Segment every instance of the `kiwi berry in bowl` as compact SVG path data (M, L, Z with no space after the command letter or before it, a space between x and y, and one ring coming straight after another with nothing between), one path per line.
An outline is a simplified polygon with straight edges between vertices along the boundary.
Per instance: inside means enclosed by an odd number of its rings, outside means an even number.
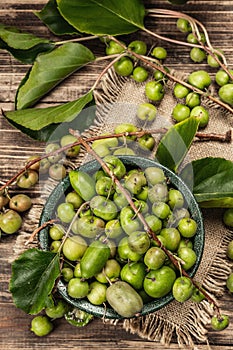
M169 251L177 260L182 261L182 268L193 278L201 261L204 244L204 229L202 215L193 194L182 180L170 170L153 160L137 156L109 156L103 159L119 181L137 209L135 213L124 194L96 160L91 161L74 170L57 185L47 200L40 218L40 226L53 218L57 218L61 221L45 228L39 232L40 247L44 250L58 251L62 260L61 276L57 284L57 289L63 298L72 305L95 316L115 319L128 318L149 314L162 308L174 299L173 286L179 282L180 271L164 252ZM150 233L140 219L141 214L150 228Z

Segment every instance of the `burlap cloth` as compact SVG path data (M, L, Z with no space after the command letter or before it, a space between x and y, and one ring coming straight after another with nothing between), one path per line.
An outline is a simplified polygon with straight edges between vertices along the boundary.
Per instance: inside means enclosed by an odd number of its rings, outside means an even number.
M122 321L109 321L145 339L158 342L169 347L172 337L176 335L179 346L186 349L198 349L198 343L208 343L208 334L207 330L212 313L212 308L206 300L198 304L188 301L184 303L173 301L162 309L150 315ZM103 78L99 87L94 94L97 107L95 123L91 128L84 133L84 137L112 131L117 124L129 122L142 127L136 116L136 110L139 103L146 102L143 83L136 83L130 78L123 78L116 75L112 69ZM207 210L203 211L205 229L205 246L202 260L194 279L205 287L204 288L217 300L224 292L227 277L231 271L232 266L226 258L226 246L233 237L233 233L225 228L222 223L222 210L216 209ZM40 197L34 200L33 208L27 216L22 231L16 240L13 259L25 249L25 241L33 230L38 224L38 219L46 199L56 184L52 179L43 184ZM186 158L188 161L208 156L223 157L233 161L233 150L232 143L208 142L201 142L195 141L192 146ZM232 115L213 103L204 98L202 104L208 108L210 113L210 122L204 131L223 133L232 128L233 122ZM160 126L168 127L172 124L171 111L178 101L174 97L172 92L174 83L167 82L165 97L158 106L158 116L154 122L145 127L153 129ZM73 164L67 164L77 166L91 159L84 151L81 157ZM179 72L171 72L182 78L183 74ZM30 246L36 246L37 242Z

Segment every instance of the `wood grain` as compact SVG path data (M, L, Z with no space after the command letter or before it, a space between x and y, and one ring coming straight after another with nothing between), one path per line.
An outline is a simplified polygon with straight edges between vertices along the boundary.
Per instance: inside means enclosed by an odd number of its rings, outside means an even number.
M169 348L160 344L144 340L135 335L127 333L120 327L107 324L103 325L102 320L95 319L88 327L78 329L71 326L63 320L55 321L56 331L44 338L38 338L30 332L30 321L32 317L15 308L8 290L8 285L12 267L7 258L11 255L15 240L15 236L3 238L0 243L1 252L0 257L0 349L14 350L29 349L95 349L103 347L107 350L113 349L118 350L143 349L178 349L175 336ZM213 46L223 50L232 70L233 68L233 1L197 0L189 1L188 5L174 7L165 0L145 0L147 7L168 8L182 10L201 21L207 27ZM44 144L32 140L14 128L1 116L0 121L0 171L1 181L5 181L15 174L17 170L23 166L27 157L33 154L41 154L44 149ZM2 0L0 6L0 22L9 25L13 25L43 37L55 39L48 30L33 13L33 11L40 10L47 1L43 0L32 1L26 0ZM68 79L40 101L40 106L47 106L72 100L79 97L91 87L104 65L103 63L93 63ZM5 51L0 50L0 107L4 110L10 110L14 108L14 100L18 85L30 66L17 61ZM228 350L233 349L233 314L232 295L226 291L224 295L219 301L223 311L231 316L231 324L224 332L209 331L209 342L213 350ZM176 69L182 69L187 73L197 68L189 59L189 49L182 46L175 46L169 43L149 40L151 44L162 44L168 51L167 65ZM148 27L160 34L178 39L184 39L184 35L176 31L175 22L170 19L161 19L153 20L149 19L147 23ZM105 46L99 42L88 43L88 47L94 51L97 56L102 54ZM139 38L144 38L144 34L138 33L130 35L128 40ZM206 344L198 344L198 350L207 350ZM207 64L203 63L197 67L205 69ZM215 69L210 71L214 77Z

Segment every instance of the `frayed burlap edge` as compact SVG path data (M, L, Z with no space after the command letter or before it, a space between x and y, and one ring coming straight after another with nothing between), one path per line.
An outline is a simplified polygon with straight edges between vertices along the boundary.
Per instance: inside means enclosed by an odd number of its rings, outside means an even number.
M144 339L160 342L163 345L169 346L174 335L176 335L178 344L181 348L190 349L198 349L196 342L206 343L209 349L207 331L213 311L211 305L206 301L196 304L189 301L185 303L186 312L180 320L180 315L181 305L174 301L163 309L149 315L121 321L115 320L104 320L105 323L116 324L127 331L137 335ZM90 128L83 133L83 137L88 137L106 132L111 132L114 126L120 122L117 119L111 120L111 123L106 123L106 117L110 112L114 102L121 99L123 87L129 80L116 75L112 68L104 77L101 82L99 89L95 91L95 99L97 107L95 122ZM211 264L207 268L208 272L203 279L203 274L199 275L199 280L208 292L211 294L212 298L219 297L224 293L225 282L233 266L225 260L226 248L228 243L233 237L232 232L225 232L218 248L219 250ZM48 179L43 186L43 190L40 198L36 199L33 207L28 214L24 223L20 234L17 239L14 247L13 256L9 258L9 262L13 260L26 249L37 246L38 242L36 241L25 247L25 244L33 230L37 228L40 215L47 198L58 182ZM76 167L93 158L83 152L77 161L67 165L71 168ZM202 102L209 108L220 108L210 101L206 99ZM176 103L170 94L168 97L171 109ZM181 78L185 76L180 72L171 72ZM174 83L168 81L168 89L172 90ZM161 105L161 115L166 111L166 106ZM229 117L229 113L227 113L222 109L220 109L222 114ZM173 312L172 321L168 316ZM138 84L137 87L143 88L143 84ZM139 98L138 103L143 102ZM126 103L130 103L130 99Z

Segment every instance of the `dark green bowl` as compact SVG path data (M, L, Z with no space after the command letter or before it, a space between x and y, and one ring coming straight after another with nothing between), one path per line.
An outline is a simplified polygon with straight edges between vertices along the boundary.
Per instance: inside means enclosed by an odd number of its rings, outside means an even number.
M127 168L138 167L144 169L148 167L155 166L162 169L172 185L181 191L185 199L191 215L198 225L197 233L194 237L194 249L197 255L197 259L195 265L189 270L189 274L192 278L197 270L201 260L204 247L204 229L202 216L197 203L192 193L186 185L180 178L167 168L152 160L135 156L119 156ZM116 319L123 318L112 309L107 307L93 305L85 299L75 299L70 297L67 293L65 284L60 280L58 283L57 288L59 292L66 301L74 306L95 316ZM69 177L68 176L58 184L49 197L45 205L40 218L40 226L49 220L54 216L55 210L59 201L63 201L65 197L65 193L70 187ZM163 297L145 304L140 315L145 315L156 311L162 308L174 299L171 292L169 294ZM39 236L40 247L44 250L49 250L49 244L48 227L40 231ZM92 160L79 168L88 173L93 173L101 168L99 164L96 160Z

